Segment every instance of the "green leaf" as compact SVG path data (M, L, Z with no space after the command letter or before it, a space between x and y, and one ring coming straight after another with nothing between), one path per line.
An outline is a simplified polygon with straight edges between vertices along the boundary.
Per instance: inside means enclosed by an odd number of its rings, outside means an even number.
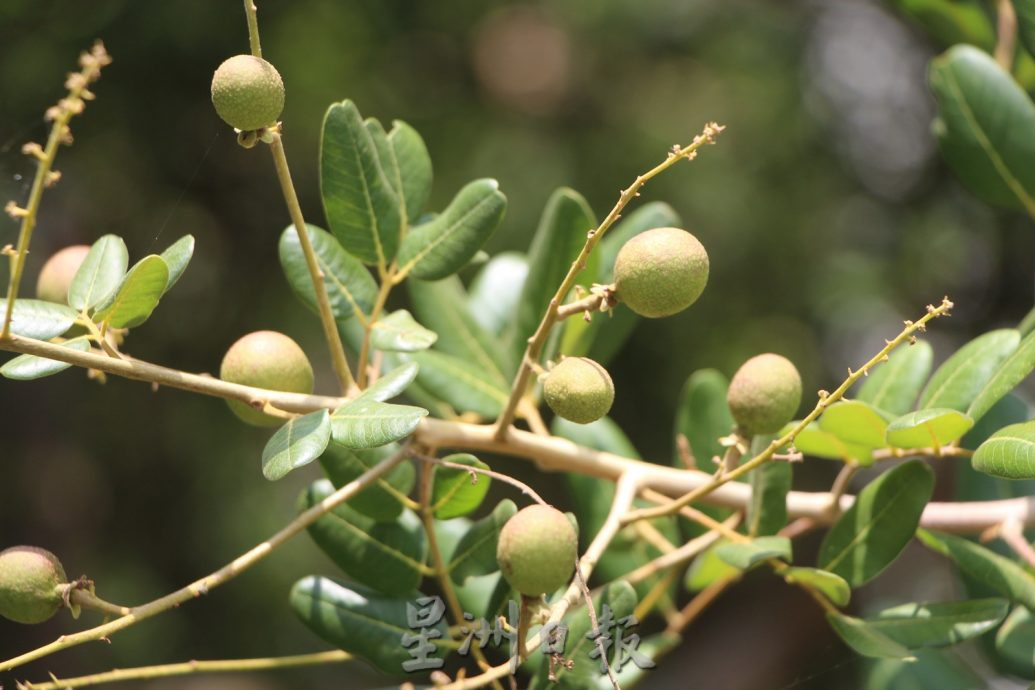
M434 468L431 507L437 519L448 519L465 515L477 509L486 495L491 484L491 479L485 475L448 467L438 466ZM446 456L443 460L488 471L489 466L471 454L464 453Z
M103 302L116 292L128 268L128 251L122 238L114 235L105 235L95 242L74 276L69 286L68 301L69 305L76 310L88 310Z
M423 351L410 354L409 358L421 365L416 381L425 389L460 412L472 412L484 418L496 418L509 398L509 389L490 373L486 372L471 361L436 351Z
M509 381L516 368L507 356L501 341L482 327L477 321L473 312L467 305L468 298L458 277L453 276L434 282L412 280L406 281L414 311L422 323L438 334L437 350L471 362L479 367L503 387L509 389Z
M1035 3L1031 0L1011 0L1015 9L1017 20L1017 29L1018 35L1024 47L1029 54L1035 55Z
M873 579L897 558L914 534L924 507L932 495L934 479L932 471L922 461L910 461L894 468L874 480L861 491L850 509L843 514L828 532L821 546L818 559L820 567L841 576L852 586L859 586Z
M353 509L379 522L395 522L404 507L397 496L410 494L415 482L415 471L411 463L404 462L397 465L382 477L346 502ZM398 446L394 444L375 449L354 451L331 443L319 460L325 473L336 489L340 489L387 457L398 451Z
M506 198L499 190L497 180L481 179L470 183L460 190L445 211L426 223L413 227L402 243L399 252L400 273L424 280L436 280L447 277L464 267L491 236L502 219L506 206Z
M355 315L364 318L370 312L378 294L377 283L360 261L346 252L333 236L320 228L307 224L306 231L313 249L336 321L343 323ZM296 230L293 225L285 229L280 238L278 248L280 262L288 282L295 294L316 314L317 306L312 280Z
M889 4L908 17L921 28L927 31L941 46L946 47L960 43L966 43L990 50L994 47L996 38L994 30L981 0L889 0Z
M794 445L797 450L807 456L838 460L845 462L857 462L864 466L871 465L873 461L872 454L873 448L847 443L833 434L822 430L818 422L812 422L798 434L794 441ZM779 432L780 437L796 426L798 422L792 422Z
M934 127L944 157L966 186L987 203L1035 212L1035 201L1032 197L1035 186L1035 143L1015 133L1035 130L1035 106L1025 92L989 54L972 46L958 45L933 60L930 69L930 82L938 104L938 117Z
M636 649L640 654L652 662L677 648L682 642L681 636L674 633L663 632L643 637ZM630 659L615 675L620 687L624 689L631 688L645 678L657 666L649 666L642 668ZM605 674L598 678L593 690L613 690L614 686L606 674Z
M1004 361L1016 350L1020 340L1020 334L1014 329L1002 329L983 334L962 347L935 371L920 397L919 408L949 408L965 412Z
M777 536L763 536L744 542L728 542L721 545L716 549L716 556L728 564L740 570L747 570L758 564L770 559L781 559L787 561L792 559L791 544L789 538Z
M1009 609L1008 603L1004 599L991 598L975 600L934 603L908 603L885 609L866 620L869 626L908 649L951 646L978 636L996 627L1006 615Z
M719 557L718 549L730 543L725 541L718 541L694 559L687 571L684 581L685 586L688 591L695 592L701 591L716 582L740 576L741 570L735 567Z
M592 625L589 617L584 607L580 606L563 618L568 630L564 652L564 657L575 662L571 670L562 666L557 669L557 690L582 690L595 685L601 674L600 658L593 654L597 647L595 641L587 637ZM606 586L602 593L594 597L594 608L600 618L605 603L612 612L612 617L615 622L632 614L637 602L637 596L634 589L624 580L619 580ZM541 657L539 676L545 676L548 668L548 658ZM607 632L613 635L617 632L613 629ZM628 637L632 632L622 634Z
M586 243L588 234L597 224L595 216L585 199L576 191L563 187L556 190L548 200L531 243L528 255L529 270L509 331L509 347L518 357L524 352L528 339L536 330L553 296ZM582 269L592 283L596 278L596 272Z
M491 514L473 523L458 542L449 559L447 569L454 582L464 583L467 578L481 576L499 571L499 566L496 557L499 533L503 526L517 511L515 503L508 498L498 504Z
M192 258L195 246L195 238L188 234L178 240L170 246L160 255L166 263L168 270L168 279L164 292L168 292L179 280Z
M500 335L512 319L517 307L529 269L528 260L522 253L510 251L498 254L492 257L475 276L469 288L467 300L467 310L478 324L487 331L495 335Z
M997 554L986 548L961 537L920 529L916 535L925 546L952 559L962 572L988 586L1006 597L1031 609L1035 609L1035 577L1013 561Z
M888 637L867 622L861 619L832 612L828 612L826 616L832 628L848 646L861 655L867 657L882 658L913 659L909 649Z
M685 436L699 468L709 468L714 457L722 457L725 451L718 439L731 433L734 423L726 401L728 379L716 369L705 369L694 372L684 384L676 410L675 432ZM682 464L678 452L674 454L674 465L681 468Z
M1018 606L1012 612L996 634L995 647L998 657L1003 660L1010 671L1029 680L1035 680L1035 619L1030 610L1022 606Z
M354 104L348 100L330 106L324 118L320 159L321 192L329 229L348 252L367 264L387 266L395 256L398 247L401 224L400 202L380 158L374 139Z
M985 679L958 656L950 651L931 650L916 652L916 661L905 661L890 659L881 659L873 664L863 686L863 690L975 690L987 688Z
M314 542L351 578L387 594L404 594L416 588L423 578L428 547L422 523L412 511L404 510L395 522L377 522L344 504L325 514L307 529ZM335 489L330 481L320 480L310 485L300 499L300 511L309 509L332 494Z
M293 610L307 627L329 644L362 658L384 673L399 675L404 673L403 664L412 660L409 649L402 645L403 635L416 635L420 630L410 628L407 612L423 595L415 592L408 596L397 598L387 597L365 587L316 576L309 576L296 583L290 592L290 603ZM435 638L449 639L445 616L436 623L424 627L438 633ZM433 659L444 659L448 652L447 647L436 645L436 651L428 656Z
M438 337L436 333L420 325L407 310L398 310L378 320L374 325L371 332L371 344L375 349L384 351L413 352L427 349L433 345Z
M974 425L974 420L954 409L942 408L920 410L906 414L892 421L887 427L886 440L888 446L899 448L922 448L927 447L938 448L958 440Z
M146 321L157 306L168 285L169 271L164 259L157 255L149 255L134 265L125 276L112 298L99 306L93 318L97 323L106 322L114 328L129 328L138 326Z
M293 470L309 464L323 454L330 441L330 417L327 410L320 410L309 414L292 419L280 428L267 442L262 455L262 470L265 477L272 481L281 479Z
M931 370L933 359L933 350L926 341L918 341L911 346L898 348L891 353L887 362L879 366L870 372L859 389L855 399L895 415L901 415L911 410Z
M967 415L976 421L985 415L992 407L996 403L1023 381L1035 368L1035 335L1030 335L1021 341L1019 345L1001 364L975 398L967 410Z
M999 430L977 448L972 459L972 465L976 470L994 476L1009 479L1035 479L1035 420L1005 427Z
M853 400L838 402L826 409L819 420L819 426L822 431L832 434L847 444L871 448L879 448L885 446L885 435L890 417L866 402Z
M428 414L427 410L417 407L386 403L368 398L357 397L334 411L331 417L331 431L334 441L351 449L362 449L378 447L401 439L412 433L422 418Z
M382 376L359 395L357 399L366 399L384 402L401 394L415 379L419 370L419 365L415 362L407 362L393 369L388 373Z
M20 355L6 362L0 369L0 375L13 380L34 380L55 374L65 370L74 365L68 363L31 355ZM81 352L86 352L90 350L90 343L86 335L59 343L60 345Z
M752 491L747 513L747 523L748 533L752 536L765 536L774 535L787 524L788 517L786 500L792 484L792 465L788 462L767 462L751 472L750 479ZM762 451L774 437L763 435L754 437L752 445L752 456ZM764 440L766 444L761 444L758 440Z
M848 583L841 577L825 570L807 567L791 567L782 572L785 581L789 584L806 587L821 594L837 607L845 607L850 603L851 589Z
M400 191L405 202L406 214L411 223L419 217L427 202L432 187L433 173L432 162L424 141L417 131L404 121L394 120L392 129L388 134L388 139L394 158L399 179L393 186Z

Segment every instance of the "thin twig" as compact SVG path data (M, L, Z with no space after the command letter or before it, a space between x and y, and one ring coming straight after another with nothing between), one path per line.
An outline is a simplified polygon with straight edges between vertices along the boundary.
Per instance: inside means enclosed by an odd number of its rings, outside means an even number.
M532 370L532 364L537 363L550 332L558 317L558 309L573 287L579 274L586 267L589 256L608 230L620 217L627 204L635 198L645 183L681 160L693 160L701 147L712 143L724 127L710 122L698 136L686 147L673 147L666 159L647 172L637 177L629 187L621 191L618 201L600 224L588 232L585 244L549 303L540 323L527 345L521 365L513 383L508 401L496 422L496 437L503 438L512 423L520 401L524 397Z
M994 51L994 56L997 63L1009 74L1012 70L1014 59L1017 30L1017 18L1015 9L1011 0L998 0L996 5L997 17L997 41Z
M528 485L510 476L487 469L456 463L411 450L411 457L428 463L465 471L470 473L483 475L514 486L541 505L550 505L533 489Z
M216 673L256 671L345 662L353 658L341 649L311 654L277 657L225 660L192 661L125 669L118 669L108 672L66 679L55 679L51 682L39 683L20 683L17 687L21 690L66 690L131 680L149 679L205 673Z
M100 77L101 69L112 62L101 41L97 41L89 52L83 52L79 58L81 72L69 74L65 84L68 93L58 104L47 110L46 119L53 121L46 145L41 149L38 144L27 144L22 151L37 158L38 164L25 209L11 202L6 207L8 214L21 219L17 249L13 257L6 301L6 310L0 336L0 341L9 338L12 318L31 238L35 227L44 189L58 180L58 173L51 171L61 143L71 144L71 135L68 125L72 118L82 112L86 101L94 98L88 86Z
M0 671L7 671L62 650L88 642L106 639L113 634L151 617L199 597L234 578L259 562L279 547L327 513L361 491L404 459L408 453L408 448L404 448L386 458L353 480L298 516L278 532L218 570L172 593L146 604L133 608L131 613L109 622L81 632L60 637L54 642L0 663Z
M250 53L256 57L262 58L262 52L257 19L257 7L254 0L244 0L244 8L247 21L250 46Z

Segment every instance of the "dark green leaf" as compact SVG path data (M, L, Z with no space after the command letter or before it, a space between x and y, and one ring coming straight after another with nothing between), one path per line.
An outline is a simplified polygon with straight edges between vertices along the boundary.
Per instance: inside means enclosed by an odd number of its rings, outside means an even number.
M950 408L930 408L908 413L892 421L887 427L886 441L889 446L900 448L920 448L929 447L938 448L958 440L974 425L974 421L966 415Z
M403 506L398 497L409 494L415 482L415 471L411 463L404 462L397 465L374 483L347 501L348 505L357 511L379 522L394 522L402 512ZM328 478L336 488L341 488L357 478L382 460L398 451L396 443L376 449L353 451L331 443L320 458L320 462Z
M1017 32L1022 44L1029 54L1035 55L1035 3L1031 0L1011 0L1015 9L1017 20Z
M595 215L584 198L577 192L568 188L560 188L551 195L541 217L528 253L529 270L509 331L509 347L517 358L524 352L528 339L536 330L553 296L587 241L587 234L597 226ZM596 281L596 271L585 270L590 282Z
M347 251L367 264L388 266L398 249L401 224L400 202L382 163L374 139L354 104L347 100L329 108L324 119L320 160L321 190L326 217L330 230Z
M341 505L328 513L308 527L309 534L317 545L347 574L357 581L387 594L404 594L418 587L424 575L424 564L428 551L426 536L422 524L412 511L404 510L395 522L377 522L346 505ZM300 510L309 509L332 494L335 489L330 481L320 480L310 485L300 499Z
M161 255L168 268L168 279L165 289L166 293L176 284L186 269L192 257L195 246L195 238L188 234L178 240L164 251Z
M997 633L995 640L995 648L999 658L1003 660L1011 672L1030 680L1035 680L1035 619L1030 610L1022 606L1017 606L1008 617Z
M991 50L996 42L995 32L984 6L980 0L889 0L889 4L909 18L921 28L927 31L943 48L960 43L967 43Z
M734 423L726 401L728 379L716 369L705 369L696 372L690 376L683 387L676 412L675 432L685 436L699 468L708 470L714 457L722 457L725 451L718 439L731 433ZM674 458L674 465L681 468L682 462L677 451Z
M330 442L330 417L327 410L320 410L309 414L292 419L279 429L266 444L262 456L262 470L265 477L270 480L279 480L295 469L307 465L322 455Z
M1015 133L1035 130L1035 106L1025 92L989 54L972 46L959 44L931 62L930 83L938 103L939 115L935 127L943 155L960 179L978 196L988 203L1035 211L1035 141L1020 137Z
M901 415L911 410L931 370L933 358L933 350L926 341L919 341L911 346L898 348L890 354L888 361L870 372L859 389L856 399L895 415Z
M716 549L716 556L728 564L740 570L747 570L756 565L770 559L781 559L787 561L792 559L791 544L789 538L776 536L763 536L744 542L728 542L721 545Z
M114 235L105 235L96 241L83 261L69 286L68 299L69 306L77 310L87 310L105 301L117 290L126 272L128 265L128 251L122 238Z
M1020 334L1012 329L1003 329L986 333L967 343L936 370L920 397L919 409L942 407L965 412L996 371L1001 363L1016 349L1020 341Z
M509 380L514 370L513 364L507 357L501 341L484 329L477 321L473 312L467 305L468 298L458 277L452 276L443 280L430 282L411 279L406 282L414 311L423 324L439 335L436 350L468 361L478 366L502 386L509 389Z
M306 626L331 645L364 659L383 672L394 675L404 675L404 663L412 660L409 649L403 646L403 635L416 635L420 630L410 628L406 610L424 596L416 592L407 597L390 598L358 585L349 584L323 577L309 576L297 582L291 590L290 599L291 607ZM425 627L438 633L437 638L448 639L447 624L444 617L438 623ZM438 645L436 652L428 655L433 659L443 659L449 651L446 647Z
M787 508L787 495L790 490L792 481L792 467L790 462L775 461L766 463L751 472L750 481L752 490L751 499L747 512L747 523L748 533L752 536L763 536L774 535L787 524L788 517ZM752 455L761 452L773 437L764 435L754 437L752 445ZM766 444L758 443L761 438Z
M862 690L985 690L987 686L984 679L957 655L949 651L929 650L916 652L916 661L903 661L891 659L882 659L874 663L864 685ZM956 4L951 0L938 0L951 4Z
M20 355L6 362L0 369L0 375L13 380L32 380L52 375L68 369L72 364L31 355ZM61 346L82 352L90 351L90 343L86 335L59 343Z
M993 476L1009 479L1035 479L1035 421L1008 426L999 430L977 448L972 459L974 469Z
M419 370L419 365L415 362L407 362L395 368L381 377L360 394L357 398L369 399L382 402L393 398L401 394L415 379Z
M93 318L97 323L106 322L114 328L129 328L138 326L146 321L157 306L168 285L169 275L168 267L159 255L150 255L135 264L124 277L112 298L99 307Z
M841 576L852 586L859 586L874 578L896 559L912 537L918 525L920 516L933 491L933 472L921 461L911 461L898 466L883 474L863 489L850 509L843 514L828 532L822 544L818 559L820 567Z
M819 420L819 426L822 431L832 434L847 444L871 448L882 448L885 443L885 435L890 417L866 402L854 400L837 402L825 410Z
M841 577L825 570L807 567L790 567L783 571L782 575L787 583L806 587L823 595L835 606L844 607L848 605L851 595L851 589L848 583Z
M1019 345L1001 364L978 394L967 410L967 415L976 421L985 415L992 407L996 403L1023 381L1035 368L1035 335L1030 335L1021 341Z
M594 640L586 636L592 629L591 621L584 607L580 606L563 618L568 630L564 652L564 657L575 662L571 670L562 667L557 670L558 681L556 687L560 690L583 690L596 684L601 674L601 661L594 651L598 649ZM594 607L599 618L603 610L602 606L606 604L611 611L614 622L632 614L637 602L637 597L633 588L626 581L620 580L608 585L601 594L594 598ZM545 677L549 660L543 657L541 663L539 674ZM616 635L616 631L612 629L609 634ZM635 631L622 634L627 637Z
M492 257L476 275L470 286L467 307L474 320L490 333L500 335L511 320L516 310L529 269L527 258L519 252L504 252Z
M997 592L1031 609L1035 607L1035 577L1011 560L999 555L984 547L961 537L920 529L916 535L925 546L950 558L955 562L962 572L988 586Z
M384 351L413 352L427 349L433 345L438 337L436 333L420 325L407 310L399 310L379 319L374 325L371 332L371 345L376 349Z
M495 418L501 411L509 396L509 388L501 383L498 378L487 372L471 361L436 351L423 351L410 354L409 357L421 366L416 380L423 388L460 412L473 412L484 418Z
M428 222L413 228L403 241L399 251L400 273L425 280L436 280L447 277L464 267L491 236L502 219L506 206L506 198L499 190L496 180L482 178L463 187L443 213Z
M858 618L847 616L832 612L828 612L826 616L828 621L833 629L847 645L862 656L880 658L913 659L909 649L881 633L866 621Z
M392 129L388 134L388 141L391 147L400 181L392 185L400 190L405 203L406 214L410 222L416 221L426 204L431 191L433 176L432 162L424 142L416 130L408 124L400 120L394 120Z
M449 467L437 466L434 470L431 505L435 517L442 520L463 516L477 509L486 495L491 484L491 479L485 475ZM487 465L471 454L464 453L446 456L443 460L454 463L485 470L490 469Z
M378 447L401 439L413 432L422 418L428 414L423 408L381 402L367 398L358 397L335 410L331 416L332 438L338 443L352 449L362 449Z
M1006 599L992 599L934 603L909 603L886 609L867 619L868 625L889 638L909 649L951 646L980 635L996 627L1006 615L1009 609Z
M306 230L321 273L335 319L339 322L344 322L356 315L364 317L369 314L378 294L378 286L368 271L360 261L345 251L335 238L325 231L313 225L307 225ZM280 238L278 249L280 262L289 284L296 295L313 311L317 311L316 299L312 280L296 230L293 225L285 229Z
M450 557L447 568L452 579L458 583L462 583L468 578L486 575L498 571L499 567L496 558L496 553L499 533L503 526L517 511L516 505L508 498L498 504L491 514L473 523L467 531L459 540Z
M74 310L64 305L40 300L26 299L15 299L10 329L12 333L19 336L41 340L47 340L63 335L72 327L78 315ZM5 296L0 303L0 324L6 319L7 309L7 300Z

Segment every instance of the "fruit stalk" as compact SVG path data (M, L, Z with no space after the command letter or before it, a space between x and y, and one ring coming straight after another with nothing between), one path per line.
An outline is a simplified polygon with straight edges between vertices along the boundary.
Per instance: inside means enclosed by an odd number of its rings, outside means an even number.
M621 193L617 202L601 223L588 233L586 242L550 302L537 329L529 341L513 384L508 401L495 423L495 436L502 439L513 421L520 402L525 395L533 367L538 362L550 331L558 319L558 309L573 287L579 274L587 266L588 257L607 231L621 216L623 210L639 193L644 184L682 159L693 160L701 146L714 143L715 138L725 127L709 122L691 143L683 147L674 147L663 161L650 170L640 175Z

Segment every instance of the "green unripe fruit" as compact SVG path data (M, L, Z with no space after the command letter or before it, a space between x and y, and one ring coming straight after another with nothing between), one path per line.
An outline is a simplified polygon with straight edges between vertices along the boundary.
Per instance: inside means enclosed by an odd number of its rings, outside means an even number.
M727 398L729 409L741 430L751 435L775 433L793 419L801 401L802 385L798 369L787 359L777 354L765 353L754 357L746 361L735 374L728 389Z
M705 288L709 273L709 260L705 247L691 234L681 229L668 227L648 230L634 237L624 244L617 255L614 267L616 297L638 315L650 318L658 318L673 315L685 309L697 300Z
M68 290L72 280L90 249L89 245L73 245L60 250L49 258L42 268L38 279L36 291L37 297L42 300L63 304L67 304Z
M225 60L214 73L211 88L212 101L220 118L236 129L244 131L255 130L275 124L283 110L285 95L284 85L280 74L269 62L251 55L238 55Z
M0 552L0 616L15 622L26 624L36 624L49 620L63 605L63 594L58 588L67 582L64 569L55 555L43 549L29 546L15 546Z
M563 360L550 370L543 384L543 391L545 400L554 413L563 418L576 423L585 424L595 421L607 414L614 400L615 392L612 380L605 368L593 360L582 357L571 357Z
M314 382L313 370L304 352L296 342L282 333L271 331L257 331L244 336L234 343L223 358L219 377L225 381L272 390L307 394L312 393ZM282 424L284 420L265 414L241 401L227 400L231 410L243 421L256 426L275 426Z
M497 550L497 559L504 577L513 588L524 595L533 597L553 592L568 582L573 572L577 551L577 536L571 523L563 513L549 506L535 504L519 511L501 528Z

